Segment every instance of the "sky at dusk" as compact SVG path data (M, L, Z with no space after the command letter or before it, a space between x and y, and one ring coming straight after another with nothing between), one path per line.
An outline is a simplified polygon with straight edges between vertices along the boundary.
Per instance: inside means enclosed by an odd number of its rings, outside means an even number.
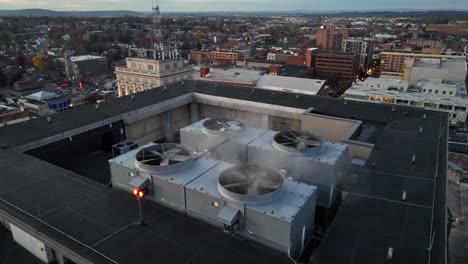
M162 11L180 11L185 12L216 11L270 11L293 10L323 11L344 10L360 10L397 9L439 9L468 10L468 0L358 0L252 0L162 0L160 3ZM41 0L0 0L0 9L14 9L37 8L56 10L118 10L151 11L151 0Z

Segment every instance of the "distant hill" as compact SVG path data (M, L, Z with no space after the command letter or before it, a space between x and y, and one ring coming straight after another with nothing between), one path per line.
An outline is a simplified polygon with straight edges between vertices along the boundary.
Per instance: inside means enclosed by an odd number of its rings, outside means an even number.
M0 16L29 16L38 17L42 16L57 17L68 17L72 16L81 17L110 17L133 16L145 16L146 14L141 12L129 11L124 10L110 11L56 11L45 9L23 9L19 10L0 10Z
M359 10L315 10L302 9L300 10L262 11L227 11L183 12L165 12L165 14L176 15L189 15L193 16L214 15L227 16L243 14L246 15L259 14L263 15L282 14L289 14L295 15L299 14L308 15L344 15L348 16L375 15L392 16L404 14L411 15L415 15L427 13L432 13L437 15L455 13L467 13L468 11L462 9L455 11L448 10L398 9L389 9ZM28 16L37 17L41 16L58 17L112 17L135 16L147 16L151 15L151 12L140 12L123 10L109 11L57 11L45 9L24 9L20 10L0 10L0 17L5 16Z

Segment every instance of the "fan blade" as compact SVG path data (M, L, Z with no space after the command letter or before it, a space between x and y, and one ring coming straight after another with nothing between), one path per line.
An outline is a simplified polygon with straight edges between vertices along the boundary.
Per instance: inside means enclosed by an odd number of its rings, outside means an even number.
M179 147L175 147L171 149L166 151L165 154L176 154L181 152L182 150L183 152L183 149Z
M164 155L159 152L153 149L151 150L146 150L149 152L153 154L158 156L163 157L163 156Z
M165 158L161 161L160 166L168 166L170 161L170 157L169 156L165 156L167 157L163 157Z
M186 160L190 159L190 156L180 155L171 155L170 158L170 160L180 162L186 161Z
M156 157L162 157L159 155L150 154L146 155L140 154L137 156L137 159L151 158Z
M144 163L156 160L160 160L160 158L152 158L154 159L150 159L140 160L141 163Z
M297 144L298 143L289 141L287 142L280 143L281 145L289 147L297 146Z
M248 182L242 183L244 182L236 182L238 183L233 183L227 184L223 186L226 189L230 189L238 187L247 186L250 184Z
M294 137L290 137L285 135L281 135L283 138L288 139L294 142L297 142L297 140L295 137L294 139L295 135L293 134Z

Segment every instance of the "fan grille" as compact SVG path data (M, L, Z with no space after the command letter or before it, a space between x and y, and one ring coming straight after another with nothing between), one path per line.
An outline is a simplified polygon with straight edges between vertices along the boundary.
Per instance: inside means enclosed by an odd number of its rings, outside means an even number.
M245 127L243 123L239 121L234 119L221 117L222 118L212 118L207 120L203 122L202 126L204 131L209 134L222 133L232 132L236 132L241 130Z
M276 146L281 149L293 151L305 151L314 150L320 148L322 144L322 142L320 138L307 132L303 131L284 131L286 132L281 132L275 135L274 140Z
M165 143L142 148L135 156L136 160L136 164L138 168L145 170L156 170L159 168L164 168L180 166L192 160L190 152L181 145L179 144Z
M274 169L256 165L239 165L230 168L222 172L219 178L219 186L222 193L224 195L231 199L256 202L263 198L271 198L276 196L281 191L283 183L283 175Z

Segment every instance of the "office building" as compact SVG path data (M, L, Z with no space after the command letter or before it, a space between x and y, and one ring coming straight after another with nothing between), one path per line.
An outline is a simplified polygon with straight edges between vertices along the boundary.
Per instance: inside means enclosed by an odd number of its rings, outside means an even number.
M316 55L316 59L315 68L317 77L323 79L337 79L344 80L351 83L356 81L359 73L359 68L360 56L359 54L334 51L320 50Z
M81 56L75 56L69 57L70 63L71 61L72 74L70 77L78 80L81 76L89 74L94 74L107 71L109 69L108 67L107 58L100 56L85 55Z
M367 72L368 70L372 68L373 55L374 47L374 40L367 38L348 38L343 40L342 45L341 51L351 53L356 53L360 55L360 67L363 71Z

